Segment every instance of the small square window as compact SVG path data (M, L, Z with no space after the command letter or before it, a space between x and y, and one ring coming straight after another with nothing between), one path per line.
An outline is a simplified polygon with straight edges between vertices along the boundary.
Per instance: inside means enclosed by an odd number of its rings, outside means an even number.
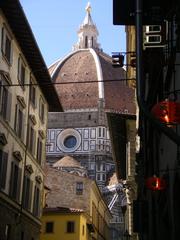
M83 182L77 182L76 185L76 194L78 195L82 195L83 193Z
M54 223L52 222L46 222L46 227L45 232L48 233L53 233Z
M75 231L75 223L72 221L68 221L67 224L67 233L74 233Z

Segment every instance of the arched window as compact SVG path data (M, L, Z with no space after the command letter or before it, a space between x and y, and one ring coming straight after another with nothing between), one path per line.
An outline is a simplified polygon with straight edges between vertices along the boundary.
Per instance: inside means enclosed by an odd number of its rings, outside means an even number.
M85 36L85 48L88 48L88 38L89 37Z
M94 41L93 37L91 37L91 38L91 42L92 46L91 46L93 49Z

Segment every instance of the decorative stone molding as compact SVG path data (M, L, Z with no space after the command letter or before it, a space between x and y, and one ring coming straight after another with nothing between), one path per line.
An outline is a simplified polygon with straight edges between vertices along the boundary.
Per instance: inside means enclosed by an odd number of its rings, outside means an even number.
M135 181L129 180L127 180L126 183L127 185L125 186L127 186L125 191L127 199L127 203L130 204L132 204L133 200L137 199L136 198L137 187Z
M23 159L21 154L20 151L15 151L14 150L13 155L18 161L22 161L22 159Z
M39 130L39 132L38 130L39 134L43 140L45 138L45 134L43 130Z
M29 164L25 166L25 170L29 172L29 174L32 174L34 172L31 164Z
M27 107L26 106L26 103L25 102L24 97L17 95L17 99L23 108Z
M81 136L79 132L77 130L73 129L66 129L61 132L60 133L57 138L57 145L60 150L64 152L73 152L80 146L81 142ZM65 140L69 137L74 137L76 140L76 144L75 142L74 146L70 147L65 146Z
M33 114L29 114L31 115L29 116L31 121L32 121L33 125L36 125L37 122L35 116Z
M0 70L0 74L3 76L5 81L10 85L12 84L11 77L10 79L10 74L7 72L3 70Z
M35 177L36 181L40 184L42 183L42 177L39 175Z
M7 139L4 133L0 133L0 144L4 146L7 144Z

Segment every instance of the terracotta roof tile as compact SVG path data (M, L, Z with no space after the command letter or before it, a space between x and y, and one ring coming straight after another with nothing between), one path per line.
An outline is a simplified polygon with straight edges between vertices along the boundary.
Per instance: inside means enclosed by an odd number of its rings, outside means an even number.
M53 167L81 167L81 165L78 161L73 158L69 156L66 156L62 158L55 163L54 162Z
M55 86L57 90L60 100L63 106L64 110L70 109L89 108L97 107L98 101L98 83L85 83L83 82L97 80L97 76L96 67L93 56L88 50L77 52L69 58L64 61L57 71L53 80L57 83L75 82L71 84L61 84Z
M77 51L70 55L65 58L57 69L53 77L53 81L60 84L55 85L57 91L62 105L64 110L82 109L93 108L98 108L99 93L98 86L98 82L88 83L85 82L98 81L97 72L97 67L93 56L89 49L85 49L80 51ZM97 51L96 53L99 58L104 82L105 110L112 112L115 112L127 114L135 114L135 95L134 90L127 86L125 81L126 75L126 71L122 68L113 68L112 61L110 56L102 52ZM59 62L51 66L49 70L52 72L55 67ZM69 82L74 82L70 84L65 84Z
M82 209L70 208L62 207L61 207L57 206L59 207L48 208L44 208L43 210L43 214L48 213L82 213L85 211Z

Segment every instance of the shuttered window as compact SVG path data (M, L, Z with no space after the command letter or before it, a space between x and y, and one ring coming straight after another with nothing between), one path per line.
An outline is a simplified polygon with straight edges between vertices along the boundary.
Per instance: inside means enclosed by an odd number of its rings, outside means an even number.
M1 150L0 151L0 189L5 189L6 181L7 165L8 157L8 153L4 152Z
M33 184L31 180L29 175L25 175L24 177L23 190L23 199L22 204L23 202L23 207L28 210L31 210L31 206L32 194L32 188Z
M41 216L40 215L40 190L38 186L36 184L34 190L34 194L33 209L33 215L37 217Z
M76 182L76 194L78 195L82 195L83 193L83 182Z
M39 115L40 119L42 122L43 124L44 122L45 108L45 105L43 100L41 96L39 103Z
M39 135L37 145L37 161L41 166L42 158L42 146L43 146L41 137Z
M18 74L17 78L18 76L18 80L21 86L24 88L26 73L25 68L26 70L25 65L25 64L21 56L19 56L18 61Z
M46 222L45 232L48 233L53 233L54 231L54 222Z
M0 114L3 118L5 120L10 121L11 107L11 102L12 98L11 94L9 90L8 84L9 84L6 80L3 74L0 74Z
M17 162L13 161L12 163L11 161L11 167L10 184L9 195L15 200L19 202L20 198L21 183L21 179L22 171L20 167L19 167Z
M67 233L74 233L75 231L75 222L73 221L68 221L67 224Z
M28 130L28 149L32 155L35 155L36 145L36 133L34 128L32 124L30 122Z
M12 42L9 34L8 33L8 32L4 26L2 29L2 34L1 47L2 53L4 57L8 64L11 64L12 62Z
M33 81L31 78L30 82L31 86L30 84L30 101L33 107L36 107L36 86L35 86Z
M16 104L15 117L15 125L14 127L17 135L23 142L24 138L24 120L25 116L24 118L23 108L19 105L21 104Z

